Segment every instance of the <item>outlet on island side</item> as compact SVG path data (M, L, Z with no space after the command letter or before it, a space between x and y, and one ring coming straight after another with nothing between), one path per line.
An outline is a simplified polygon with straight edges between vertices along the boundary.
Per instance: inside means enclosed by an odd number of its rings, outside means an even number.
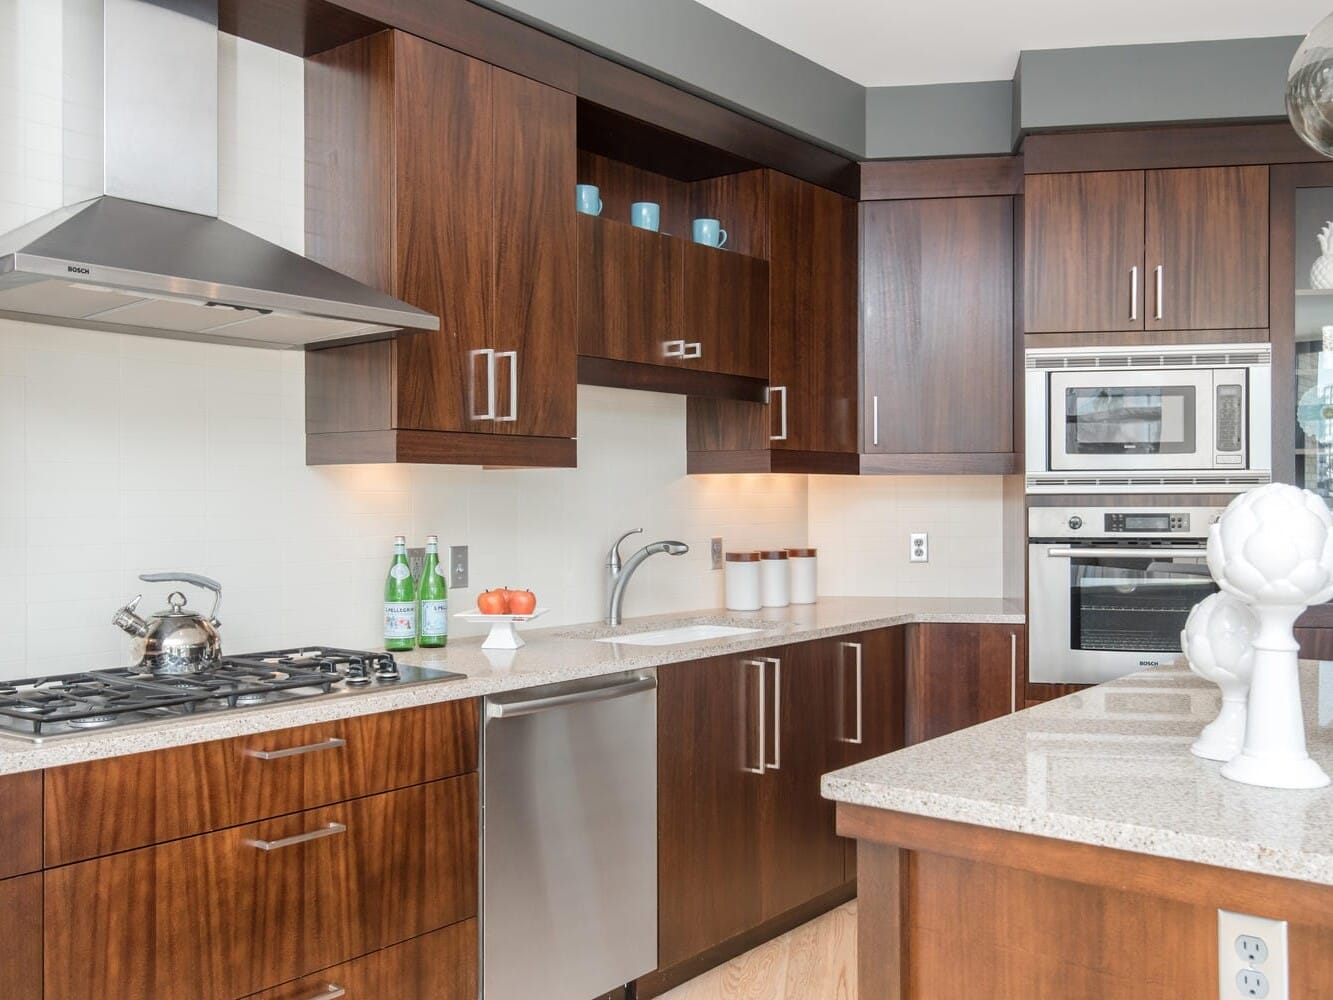
M928 539L928 533L922 532L914 532L909 534L909 561L914 562L928 562L929 558Z
M1289 988L1286 922L1222 910L1218 914L1219 1000L1290 1000Z

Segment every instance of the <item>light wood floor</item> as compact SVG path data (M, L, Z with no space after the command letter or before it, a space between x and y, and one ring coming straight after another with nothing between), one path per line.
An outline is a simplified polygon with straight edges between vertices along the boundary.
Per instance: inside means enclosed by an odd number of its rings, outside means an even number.
M662 1000L856 1000L856 904L855 900L745 954L665 994Z

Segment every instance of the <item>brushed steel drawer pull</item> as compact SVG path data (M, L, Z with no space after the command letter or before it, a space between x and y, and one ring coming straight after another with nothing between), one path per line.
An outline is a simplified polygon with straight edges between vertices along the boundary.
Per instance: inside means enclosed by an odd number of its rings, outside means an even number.
M753 666L758 668L758 709L757 713L758 727L758 765L752 767L743 761L742 766L743 771L763 776L766 769L766 682L765 661L762 659L742 660L744 666Z
M840 642L841 649L851 649L855 652L856 704L856 734L854 738L840 737L840 741L852 744L861 744L863 740L863 647L861 642Z
M244 751L244 755L263 760L273 760L297 756L320 751L340 748L346 746L347 742L344 738L332 737L318 743L277 750L264 750L248 749Z
M347 990L339 984L333 983L328 983L317 993L309 997L308 1000L338 1000L347 996Z
M246 839L246 844L262 851L269 852L341 834L347 831L346 825L335 822L331 822L320 828L309 832L271 841L256 839Z
M762 657L763 660L773 664L774 672L774 683L772 700L772 711L774 751L773 759L771 763L764 761L765 770L780 770L782 736L781 725L781 672L782 662L780 658L774 657Z

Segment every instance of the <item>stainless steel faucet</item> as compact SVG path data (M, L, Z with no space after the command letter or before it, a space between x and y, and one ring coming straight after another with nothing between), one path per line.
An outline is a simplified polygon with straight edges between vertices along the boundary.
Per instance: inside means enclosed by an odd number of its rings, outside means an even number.
M608 625L621 625L621 607L625 589L631 577L640 565L651 556L661 553L677 556L689 551L688 545L679 541L667 540L650 543L634 553L622 565L619 548L624 539L643 530L639 528L626 532L612 545L607 558L607 579L609 595L608 611L606 619Z

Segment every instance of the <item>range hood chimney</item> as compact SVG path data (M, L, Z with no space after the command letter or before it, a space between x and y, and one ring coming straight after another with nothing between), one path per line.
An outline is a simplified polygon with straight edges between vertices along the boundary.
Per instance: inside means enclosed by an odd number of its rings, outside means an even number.
M438 318L218 219L217 0L58 0L65 5L66 108L90 109L89 122L102 121L101 164L82 165L101 189L83 190L76 202L0 237L0 317L109 331L276 348L300 348L325 342L383 337L401 330L437 330Z

